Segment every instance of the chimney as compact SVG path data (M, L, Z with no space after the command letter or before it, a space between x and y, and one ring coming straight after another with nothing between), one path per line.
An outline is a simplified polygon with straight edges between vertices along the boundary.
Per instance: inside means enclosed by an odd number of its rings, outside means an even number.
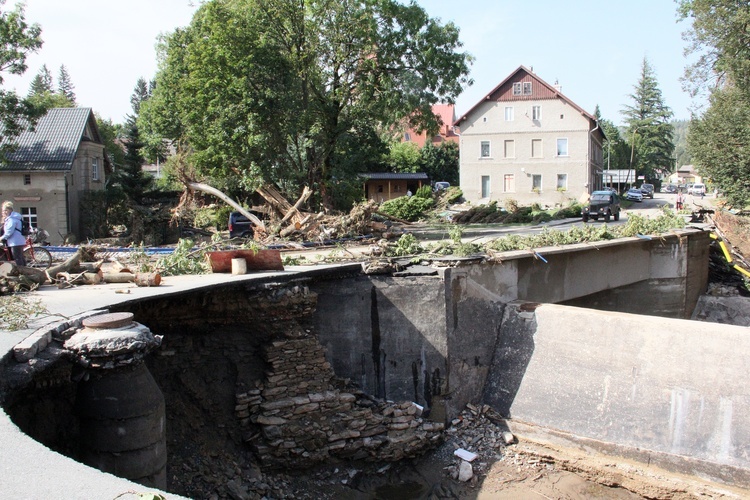
M556 78L554 85L554 87L557 92L561 92L562 91L562 87L559 83L557 79Z

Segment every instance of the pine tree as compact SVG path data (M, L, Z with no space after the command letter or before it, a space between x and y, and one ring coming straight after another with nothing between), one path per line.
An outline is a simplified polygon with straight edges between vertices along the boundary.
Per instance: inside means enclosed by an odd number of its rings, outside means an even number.
M137 80L137 82L130 100L133 111L137 117L140 113L140 108L141 104L149 98L151 94L150 90L145 79L142 77Z
M125 126L125 130L126 136L124 140L125 150L125 156L123 161L123 165L118 174L118 183L128 198L132 203L140 205L142 202L143 194L149 189L153 179L146 173L142 169L144 162L144 158L140 151L144 145L139 133L136 116L132 115L128 115Z
M29 91L28 97L37 96L41 96L47 93L53 93L53 78L50 72L44 63L42 67L32 80Z
M58 83L58 93L66 98L70 101L73 106L76 106L76 96L74 92L74 86L68 73L64 65L61 65L59 70Z
M673 172L674 166L674 157L673 128L670 121L673 114L670 108L665 104L653 70L644 56L639 80L634 89L634 93L629 96L635 103L631 106L626 106L622 113L626 119L627 125L626 140L630 140L631 154L629 168L635 169L637 175L644 175L646 180L653 180L664 174Z

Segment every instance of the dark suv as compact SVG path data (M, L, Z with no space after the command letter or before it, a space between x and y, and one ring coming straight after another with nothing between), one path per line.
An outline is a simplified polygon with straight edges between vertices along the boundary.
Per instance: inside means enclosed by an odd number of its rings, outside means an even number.
M608 223L613 217L615 221L619 220L620 214L620 209L619 197L615 192L609 191L594 191L591 195L588 205L583 208L582 213L582 221L587 223L590 217L597 221L600 216Z
M228 228L230 238L238 237L245 238L252 238L254 235L254 230L255 224L239 212L230 212Z
M641 191L643 198L648 197L652 199L654 198L654 184L645 183L641 185Z

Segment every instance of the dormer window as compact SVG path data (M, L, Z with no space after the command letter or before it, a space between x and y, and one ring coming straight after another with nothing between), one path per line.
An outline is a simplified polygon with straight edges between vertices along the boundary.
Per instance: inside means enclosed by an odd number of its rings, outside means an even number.
M532 82L523 82L523 95L531 95L532 93Z

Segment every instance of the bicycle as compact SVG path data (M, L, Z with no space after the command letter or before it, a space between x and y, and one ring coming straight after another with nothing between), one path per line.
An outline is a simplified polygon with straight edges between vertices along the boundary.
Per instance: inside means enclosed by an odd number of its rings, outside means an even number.
M40 230L36 228L32 228L28 236L26 236L26 242L24 248L24 257L26 262L26 266L39 269L48 269L51 265L52 257L49 251L45 248L34 244L44 241L48 235L45 230ZM10 247L3 245L3 252L0 253L0 261L14 261Z

